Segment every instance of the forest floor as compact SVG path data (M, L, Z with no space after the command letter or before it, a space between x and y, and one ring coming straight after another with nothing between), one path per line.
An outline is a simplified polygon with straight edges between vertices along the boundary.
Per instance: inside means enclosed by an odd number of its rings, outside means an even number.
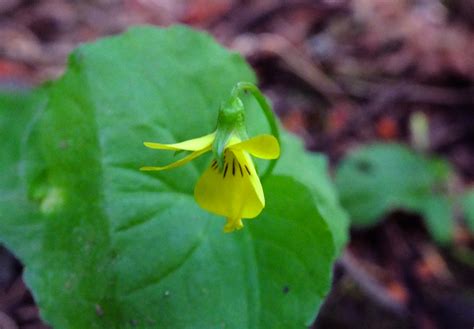
M180 23L208 31L221 43L245 56L257 72L262 89L272 102L285 127L301 137L309 150L324 153L329 159L332 169L354 147L376 141L394 141L413 146L410 124L414 115L422 113L429 122L429 142L425 151L446 158L456 170L456 190L474 185L474 2L459 0L442 1L432 0L403 1L375 0L277 1L198 0L192 1L150 0L89 0L85 1L59 0L2 0L0 4L0 90L28 88L58 77L64 70L68 53L80 43L121 32L131 25L150 24L161 26ZM456 225L454 247L439 247L429 236L420 216L400 211L389 214L380 224L371 229L351 231L351 241L335 268L333 288L313 328L421 328L474 328L474 239L463 225ZM39 319L37 308L21 277L22 267L6 249L0 249L0 329L34 329L47 328Z

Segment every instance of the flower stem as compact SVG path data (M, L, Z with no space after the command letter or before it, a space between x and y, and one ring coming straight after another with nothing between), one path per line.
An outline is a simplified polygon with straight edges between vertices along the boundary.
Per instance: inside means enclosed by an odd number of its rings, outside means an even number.
M265 97L258 88L254 84L247 82L238 82L232 91L230 95L237 97L240 92L245 91L250 92L255 99L256 99L264 113L266 119L270 127L271 133L277 140L281 148L279 128L275 116L275 115ZM279 159L273 159L269 164L266 170L260 179L263 180L270 176L278 160Z

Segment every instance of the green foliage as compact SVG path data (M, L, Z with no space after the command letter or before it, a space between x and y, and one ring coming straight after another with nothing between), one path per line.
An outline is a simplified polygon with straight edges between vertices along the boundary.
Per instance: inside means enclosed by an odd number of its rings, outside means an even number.
M23 174L27 161L26 151L28 144L27 136L36 137L35 130L33 126L44 107L44 96L41 90L31 94L27 93L20 93L9 95L0 93L0 222L0 241L10 238L14 239L17 233L21 230L26 241L34 239L42 230L35 215L35 208L27 198L28 191L25 182L26 178ZM26 261L29 250L36 246L18 243L14 253ZM34 154L34 152L28 152L28 156ZM36 166L41 166L41 162L37 162Z
M326 221L333 236L338 255L348 239L348 231L349 219L347 214L344 209L340 206L338 195L329 176L321 173L328 173L328 165L325 157L315 153L304 153L304 149L300 140L287 133L283 135L282 144L283 151L277 167L275 171L278 174L287 175L292 177L309 188L312 194L314 201L323 217Z
M453 224L451 204L445 192L447 183L451 170L447 163L439 159L429 159L415 153L402 145L396 144L384 144L380 143L361 148L349 155L341 164L337 171L336 184L339 190L342 204L349 212L354 226L363 227L374 225L380 221L385 213L398 209L402 209L419 213L423 215L426 221L427 228L434 238L441 243L446 243L451 240L453 232Z
M470 231L474 233L474 189L469 189L464 195L461 200L463 209L465 214L466 223Z
M214 130L219 103L225 99L237 81L255 81L254 74L240 56L227 52L206 35L181 27L168 29L136 28L124 34L81 47L71 55L66 76L27 98L0 98L1 147L0 214L0 238L25 264L26 278L45 320L56 328L304 328L312 322L323 299L329 289L333 262L347 238L346 215L340 208L333 188L328 178L324 158L307 154L295 138L285 135L282 144L282 158L271 177L263 182L267 206L258 218L248 221L243 230L230 234L222 233L224 219L201 210L193 199L194 184L210 160L208 156L168 172L145 173L138 170L141 165L170 163L173 154L146 150L142 141L176 142L203 135ZM265 120L253 102L247 99L249 133L266 132Z

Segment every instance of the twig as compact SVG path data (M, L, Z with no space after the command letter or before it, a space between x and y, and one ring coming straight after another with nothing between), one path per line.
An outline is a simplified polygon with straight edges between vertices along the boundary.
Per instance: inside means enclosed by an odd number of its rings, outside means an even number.
M220 19L210 23L210 28L214 29L216 25L223 24L227 25L227 29L235 35L237 35L250 30L254 28L275 16L284 13L288 13L289 11L302 9L318 11L322 12L322 15L327 16L334 12L348 11L347 1L342 2L342 1L333 4L329 2L310 0L295 0L291 1L280 1L263 6L262 7L257 0L254 5L246 6L242 6L242 4L236 3L229 13Z
M403 316L407 314L407 310L405 305L392 298L386 289L374 278L359 265L349 251L345 251L342 257L338 261L338 262L346 272L372 300L386 309L398 315Z
M406 103L422 103L426 104L450 106L474 105L474 88L458 88L458 89L425 85L404 81L390 82L382 81L370 82L356 78L344 77L339 76L334 79L339 82L347 93L354 97L365 99L377 97L377 95L384 95L384 98L390 98L391 102L399 101Z
M12 319L6 314L0 311L0 328L3 329L18 329L18 327Z
M265 33L256 35L252 34L243 35L239 37L234 41L233 46L243 53L248 56L260 53L267 53L278 56L286 66L296 75L325 97L332 103L335 97L345 94L339 85L330 78L305 54L293 45L285 38L275 34Z
M243 31L248 31L254 28L273 17L282 13L287 13L292 10L306 9L307 10L324 11L326 16L335 11L347 11L348 6L346 2L339 2L335 5L328 2L311 0L299 0L295 1L282 1L268 5L264 8L259 8L259 11L255 6L249 7L243 7L238 5L230 11L235 14L233 22L233 26L232 30L237 34L239 34Z

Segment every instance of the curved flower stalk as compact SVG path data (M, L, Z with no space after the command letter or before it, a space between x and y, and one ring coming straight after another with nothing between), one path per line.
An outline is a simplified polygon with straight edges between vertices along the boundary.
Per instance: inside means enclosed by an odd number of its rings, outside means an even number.
M274 160L280 156L280 150L276 125L273 115L265 100L256 87L250 84L244 83L236 85L228 102L224 103L219 112L217 128L213 133L197 138L174 144L165 144L149 142L143 143L146 147L154 149L192 152L183 158L166 166L147 166L139 169L145 171L159 171L179 167L207 152L212 151L214 158L195 186L194 195L197 202L202 208L212 213L226 217L228 221L224 227L224 232L231 232L243 227L242 218L252 218L257 217L265 206L265 200L261 182L254 165L251 156L263 159ZM237 94L242 90L249 90L253 93L259 93L257 99L264 110L270 114L273 121L269 123L275 136L266 134L248 138L245 127L245 118L243 105ZM274 161L268 168L265 176L269 175L274 165Z

